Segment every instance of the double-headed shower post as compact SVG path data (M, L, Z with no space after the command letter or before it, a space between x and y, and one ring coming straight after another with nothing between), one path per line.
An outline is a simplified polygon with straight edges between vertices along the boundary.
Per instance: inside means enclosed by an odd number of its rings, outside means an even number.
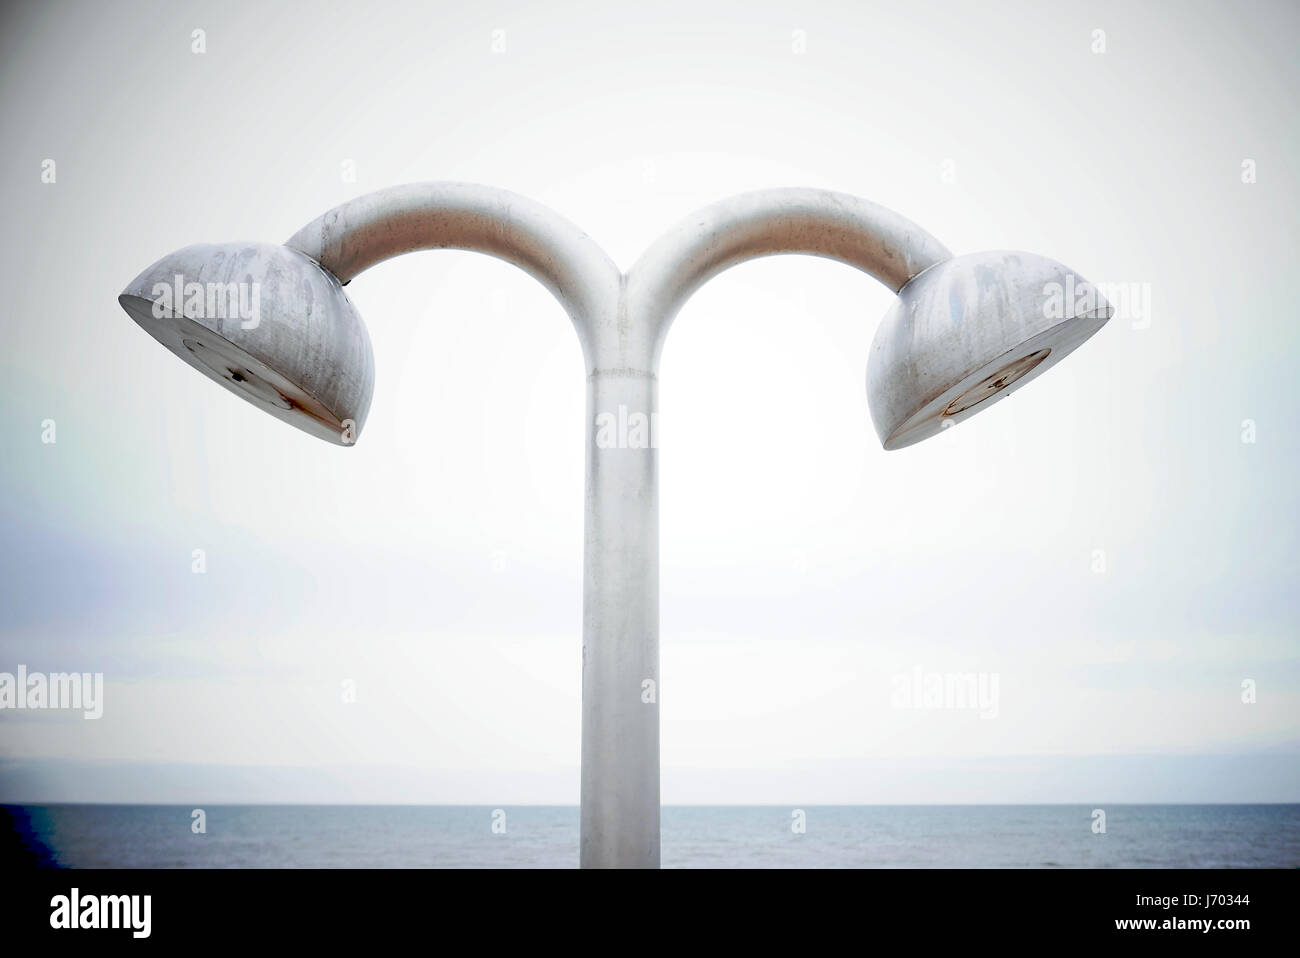
M571 317L584 353L587 390L582 666L581 863L584 867L656 867L660 863L658 450L655 442L602 442L602 422L656 421L659 359L666 332L685 300L710 277L744 260L779 253L805 253L834 259L865 271L900 296L878 331L867 366L872 418L885 448L906 446L986 407L1069 353L1109 317L1104 302L1070 317L1052 317L1042 308L1044 288L1069 274L1059 263L1024 253L984 253L955 258L920 226L880 206L845 194L810 189L775 189L738 195L700 210L652 245L625 275L587 235L544 206L504 190L468 184L428 183L389 188L342 204L301 229L283 247L264 244L198 245L177 251L143 272L118 299L136 321L177 355L251 402L321 438L350 445L366 416L374 378L369 338L341 285L380 261L413 250L451 248L484 252L517 265L546 285ZM262 320L257 329L209 316L162 310L149 292L174 277L217 283L262 282Z

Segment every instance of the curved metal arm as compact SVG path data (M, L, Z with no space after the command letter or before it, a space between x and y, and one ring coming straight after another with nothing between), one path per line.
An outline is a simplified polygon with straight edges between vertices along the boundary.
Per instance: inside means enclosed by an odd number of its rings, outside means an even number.
M789 253L811 254L838 260L868 273L896 292L923 269L952 257L951 252L918 225L884 207L847 194L804 188L761 190L737 195L699 210L653 244L629 272L627 293L629 313L647 317L654 326L654 353L657 357L668 327L688 297L713 276L738 263L761 256Z
M295 233L285 245L306 254L345 283L369 267L399 254L424 249L449 248L484 252L514 264L538 279L557 297L571 317L589 354L589 324L615 311L622 281L619 269L590 237L548 207L509 191L475 184L432 182L398 186L366 194L334 208Z

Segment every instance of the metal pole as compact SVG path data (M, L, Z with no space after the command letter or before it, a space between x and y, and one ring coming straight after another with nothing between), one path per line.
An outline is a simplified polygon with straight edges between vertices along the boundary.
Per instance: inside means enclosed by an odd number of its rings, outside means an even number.
M877 331L867 362L868 400L877 433L886 450L911 445L995 403L1073 351L1114 313L1101 296L1079 297L1065 313L1048 308L1051 288L1096 289L1058 262L1028 253L994 250L955 258L925 230L888 209L849 195L814 189L780 189L741 194L699 210L652 245L625 275L588 236L544 206L507 191L470 184L426 183L389 188L345 203L304 227L284 247L247 243L188 246L153 264L127 286L118 301L137 323L183 360L261 408L321 438L348 446L368 413L374 378L369 336L340 284L386 258L419 249L454 248L484 252L515 264L541 281L559 300L573 321L586 359L587 395L582 689L581 864L587 867L658 867L660 860L657 370L665 335L685 300L712 276L747 259L779 253L801 253L831 258L858 268L900 295ZM155 288L183 275L195 281L265 283L270 294L254 327L156 304Z
M581 867L659 867L660 853L658 545L657 451L652 445L651 427L657 408L657 381L647 362L635 367L602 367L588 377L582 682Z
M738 195L697 212L647 250L626 278L586 235L541 205L502 190L473 185L434 183L397 187L364 196L336 208L299 231L286 245L309 256L345 283L367 267L402 252L432 248L476 249L515 263L542 281L565 306L578 332L587 365L587 395L582 694L581 863L583 867L659 867L660 859L658 490L657 479L657 366L667 328L688 296L714 274L745 260L774 253L799 252L833 258L862 269L896 291L920 271L952 255L922 228L882 207L844 194L804 189L774 190Z

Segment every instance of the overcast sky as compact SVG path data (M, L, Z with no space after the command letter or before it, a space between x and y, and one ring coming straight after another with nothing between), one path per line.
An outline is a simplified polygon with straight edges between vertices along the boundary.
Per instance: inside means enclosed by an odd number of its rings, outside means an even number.
M546 203L597 239L622 267L690 211L738 190L809 185L860 194L917 221L953 250L1029 249L1141 294L1081 350L1007 401L932 441L886 454L871 429L864 382L868 344L893 295L852 268L799 256L751 262L712 280L683 308L666 343L660 379L662 749L664 802L1300 801L1296 262L1300 253L1294 4L770 3L592 3L26 4L6 8L0 30L5 349L0 350L0 670L104 672L104 715L0 711L0 800L577 803L578 792L584 407L583 360L568 318L535 280L493 258L455 251L407 256L372 269L347 287L373 338L378 381L364 437L346 450L291 429L198 376L141 331L115 303L127 281L170 250L196 242L282 241L326 209L363 192L414 180L464 180L506 187ZM898 708L896 677L917 673L997 675L997 711Z

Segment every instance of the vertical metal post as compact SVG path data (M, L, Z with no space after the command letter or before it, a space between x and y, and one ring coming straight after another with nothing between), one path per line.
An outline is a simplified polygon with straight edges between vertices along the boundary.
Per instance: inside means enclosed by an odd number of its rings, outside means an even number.
M657 453L653 441L658 385L650 368L596 368L588 377L583 622L581 817L580 860L582 867L659 867L660 861L658 606L658 518Z

